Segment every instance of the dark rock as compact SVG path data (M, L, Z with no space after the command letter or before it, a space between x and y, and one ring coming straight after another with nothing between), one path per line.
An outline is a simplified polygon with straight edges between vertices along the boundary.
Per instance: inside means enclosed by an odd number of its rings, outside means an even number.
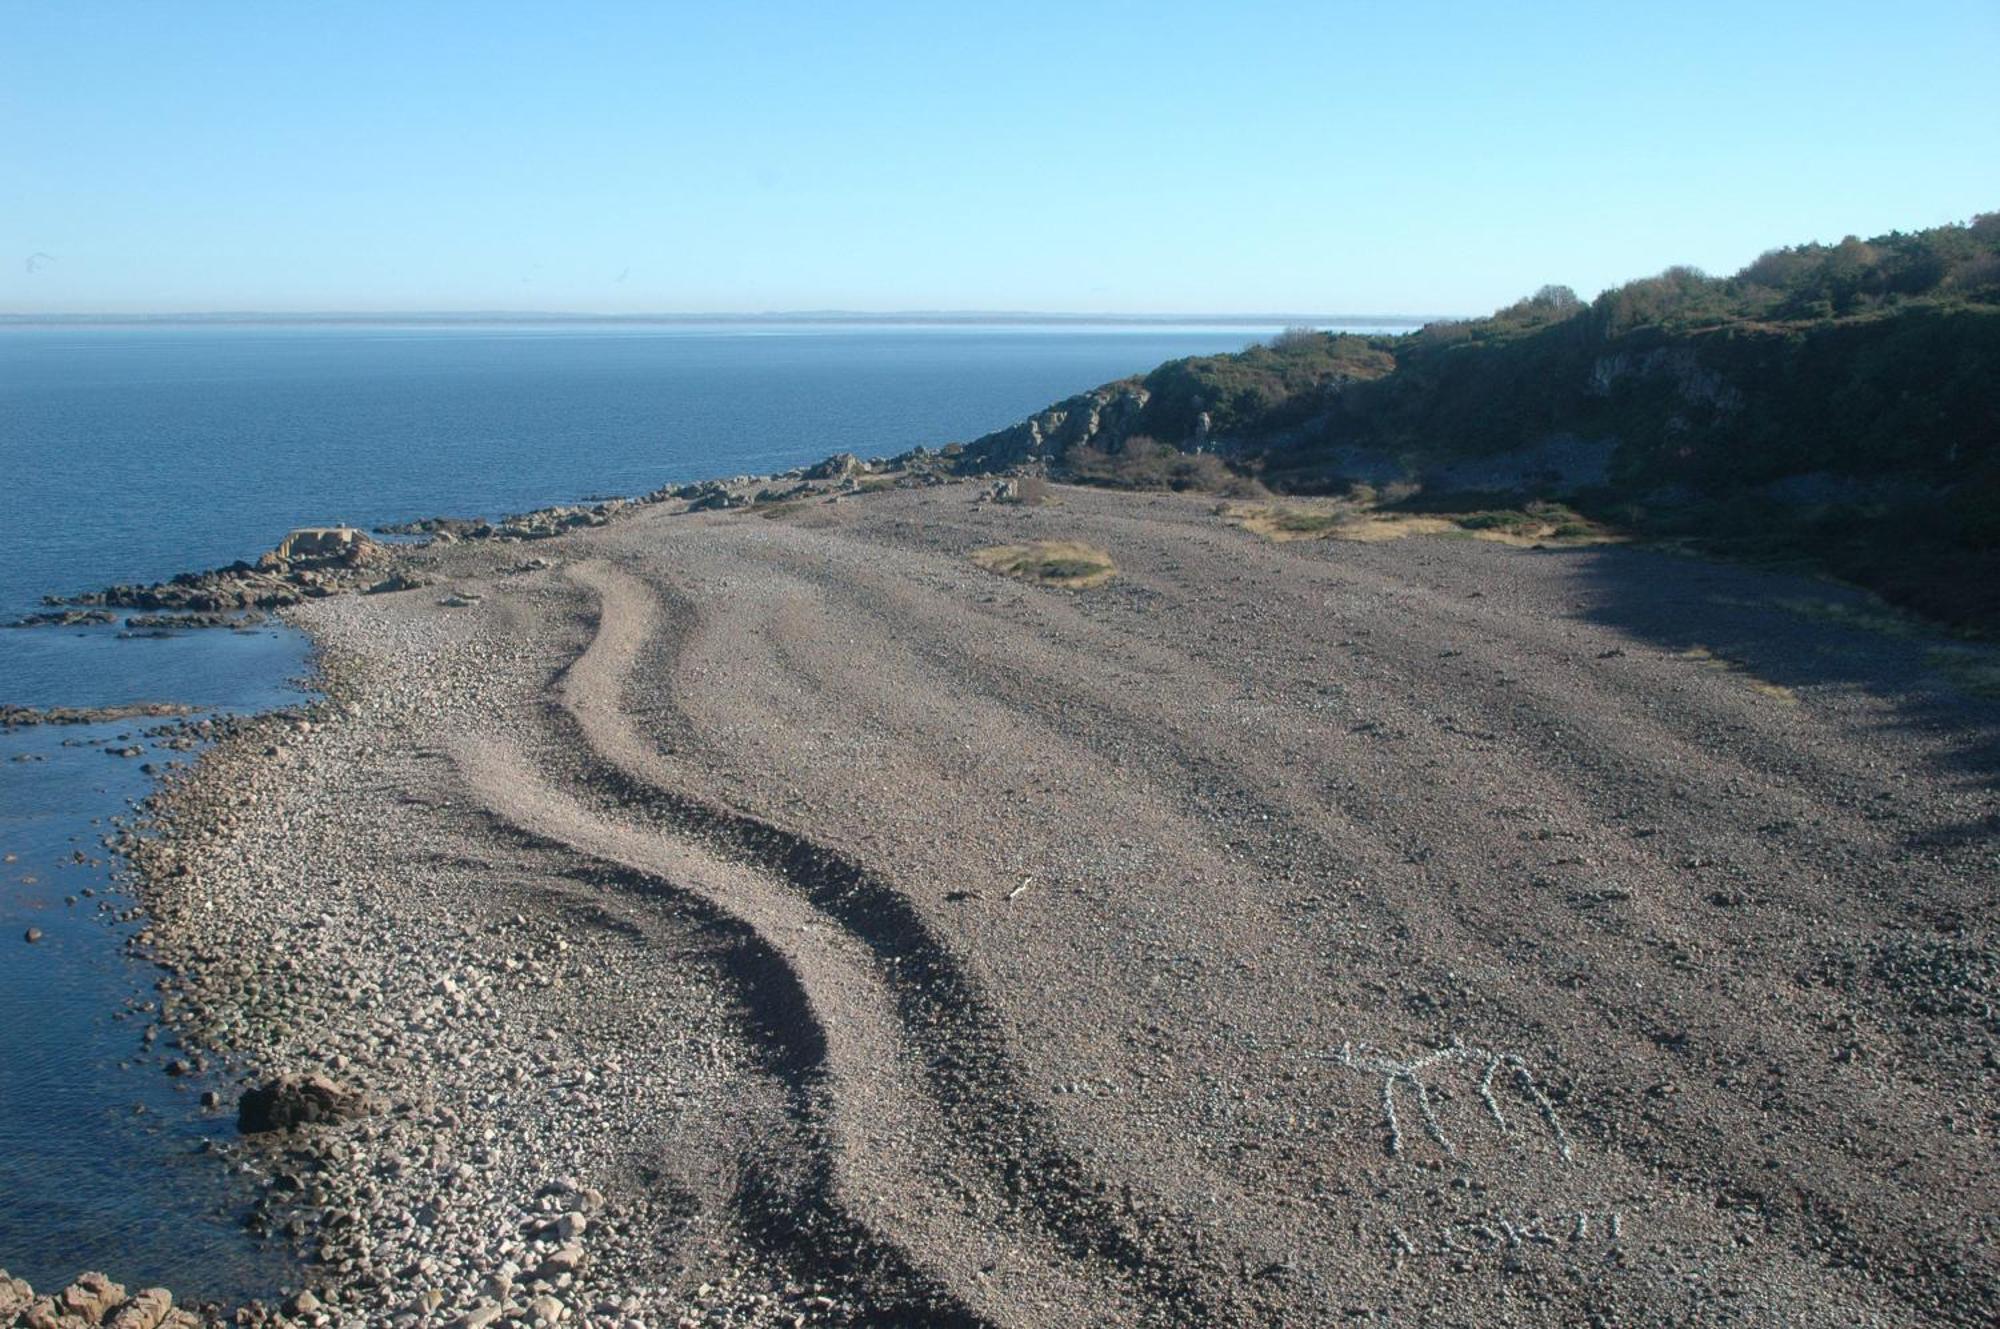
M69 725L101 723L138 717L166 717L192 714L196 708L184 704L157 702L143 702L94 708L70 707L39 708L0 703L0 728L8 729L39 725Z
M373 595L399 592L423 588L431 583L428 579L403 572L397 572L384 579L366 588L364 593Z
M136 634L142 631L151 633L210 628L237 628L251 626L265 622L266 616L259 612L252 611L239 614L207 613L165 614L143 614L128 616L125 629Z
M298 1126L332 1124L362 1116L371 1108L365 1096L316 1074L282 1075L244 1092L239 1102L238 1129L245 1134L294 1129Z
M71 626L113 623L117 616L104 609L60 609L29 614L7 625L20 628L40 626Z

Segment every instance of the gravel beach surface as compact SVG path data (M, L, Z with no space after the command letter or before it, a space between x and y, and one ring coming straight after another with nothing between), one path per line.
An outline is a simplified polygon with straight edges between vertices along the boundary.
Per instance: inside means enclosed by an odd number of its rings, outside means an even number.
M323 1121L246 1136L240 1156L267 1179L263 1221L307 1250L315 1280L285 1317L317 1324L1990 1324L2000 1312L2000 953L1995 943L2000 715L1988 656L1908 628L1828 585L1632 548L1528 549L1463 539L1269 541L1225 523L1210 500L1059 488L1031 507L955 484L711 512L665 501L553 539L439 544L401 556L414 590L318 600L284 612L319 642L327 701L228 738L157 800L162 834L135 847L175 1024L260 1077L318 1075ZM1045 539L1094 546L1118 571L1091 589L1053 589L986 571L974 552Z

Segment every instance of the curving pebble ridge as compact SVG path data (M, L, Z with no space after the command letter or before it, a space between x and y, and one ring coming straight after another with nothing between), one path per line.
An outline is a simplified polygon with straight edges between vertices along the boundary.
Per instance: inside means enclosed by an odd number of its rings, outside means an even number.
M1992 708L1932 673L1920 646L1758 609L1798 584L1624 549L1552 554L1413 540L1401 548L1255 542L1198 501L1063 491L1041 510L979 502L954 487L757 511L650 509L544 542L526 564L490 540L399 555L412 589L288 610L321 644L324 703L240 727L155 799L159 835L134 840L168 1018L190 1042L265 1079L319 1075L359 1115L250 1136L230 1151L264 1180L257 1221L305 1253L311 1285L265 1316L312 1324L685 1324L1988 1323L2000 1297L1986 1117L1994 1055L1989 858L1964 828L1988 825ZM1120 577L1084 593L1025 586L976 568L970 551L1055 533L1115 552ZM1742 669L1709 668L1684 636L1735 643ZM1756 687L1749 663L1799 684L1786 698Z

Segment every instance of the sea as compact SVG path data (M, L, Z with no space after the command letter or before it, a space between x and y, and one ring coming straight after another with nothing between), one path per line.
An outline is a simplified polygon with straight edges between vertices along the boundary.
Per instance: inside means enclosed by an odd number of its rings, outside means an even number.
M38 610L40 598L252 559L298 525L392 523L430 515L492 516L720 476L778 471L845 451L869 458L974 438L1066 396L1181 356L1236 350L1279 329L1246 323L804 322L348 322L57 323L0 325L0 623ZM0 731L0 1266L46 1290L94 1268L132 1286L168 1285L182 1298L242 1302L296 1284L289 1252L244 1230L251 1181L212 1147L233 1135L233 1115L199 1108L203 1090L230 1095L226 1070L169 1078L172 1035L145 1042L158 973L126 952L125 940L142 925L100 840L151 788L144 765L185 757L156 747L148 721ZM114 626L0 628L0 702L48 708L165 700L219 713L263 710L300 700L310 662L304 639L277 625L133 639ZM1403 331L1394 325L1321 323L1367 332Z

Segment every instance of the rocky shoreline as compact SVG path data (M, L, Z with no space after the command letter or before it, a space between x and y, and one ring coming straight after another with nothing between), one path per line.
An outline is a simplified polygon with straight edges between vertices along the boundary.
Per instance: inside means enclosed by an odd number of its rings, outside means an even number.
M75 1329L79 1326L104 1326L108 1329L197 1329L213 1322L211 1310L175 1306L172 1294L165 1288L148 1288L131 1293L100 1272L86 1271L60 1291L39 1296L30 1284L0 1269L0 1323L25 1329Z
M38 1297L24 1282L0 1280L0 1326L42 1329L103 1324L129 1329L228 1324L644 1325L679 1320L685 1305L634 1297L628 1278L599 1282L594 1265L629 1273L645 1249L621 1240L648 1208L608 1214L603 1192L562 1173L525 1188L469 1125L482 1117L483 1077L413 1080L412 1065L452 1067L451 1047L493 1045L496 989L559 985L564 946L521 948L510 935L517 916L487 934L409 917L399 949L426 930L425 948L462 959L466 978L444 977L416 992L385 982L368 949L339 945L324 915L302 919L303 938L224 932L231 909L262 884L235 875L234 834L279 802L303 753L382 699L335 653L315 660L317 702L260 715L192 718L195 708L164 702L93 708L0 707L6 728L174 717L154 738L177 749L208 745L193 767L166 771L139 819L110 842L126 859L146 924L129 945L162 972L160 1018L189 1055L167 1063L170 1075L225 1064L235 1075L235 1103L209 1092L204 1108L236 1111L242 1138L225 1149L232 1163L255 1173L260 1193L247 1225L295 1248L310 1271L306 1286L275 1291L271 1303L176 1305L166 1288L129 1296L103 1274L86 1273L62 1293ZM19 627L113 623L124 609L128 632L238 626L330 597L432 588L434 556L460 543L541 541L664 503L690 513L842 497L883 485L924 486L942 479L923 450L890 463L865 463L845 454L791 472L670 487L633 499L544 509L495 522L438 517L382 529L378 535L423 537L409 544L382 543L353 528L301 529L257 561L61 599ZM734 1320L786 1322L835 1304L818 1288L793 1287L791 1298L750 1291ZM416 1037L329 1018L302 1019L294 997L310 983L315 998L355 1011L401 1007ZM504 1085L559 1073L547 1055L522 1049L520 1061L493 1074ZM564 1153L556 1141L513 1140L508 1155L547 1158ZM461 1234L468 1210L481 1214L482 1236L463 1245L440 1244L443 1233ZM727 1286L701 1285L696 1299L713 1305L734 1295ZM533 558L509 567L517 575L546 565Z
M1935 835L1990 813L1946 782L1871 775L1941 769L1952 737L1885 727L1874 703L1828 688L1792 693L1660 644L1698 620L1709 635L1766 628L1764 574L1704 567L1661 625L1589 621L1584 568L1657 576L1647 554L1260 542L1199 500L1066 491L1045 506L995 503L999 488L852 497L943 482L944 467L885 469L832 458L825 471L688 487L570 524L422 522L423 545L372 546L345 587L280 611L318 644L319 701L233 723L189 770L169 776L123 844L150 924L132 944L161 970L161 1018L195 1055L231 1069L242 1136L223 1151L261 1187L252 1223L301 1253L307 1282L274 1305L201 1312L234 1323L583 1326L868 1324L1111 1323L1734 1319L1981 1323L1995 1285L1972 1237L1933 1227L1931 1206L1991 1218L1971 1194L1986 1164L1959 1127L1986 1083L1991 1030L1953 1035L1886 1020L1899 996L1793 977L1903 934L1874 898L1839 889L1864 845L1944 917L1966 917L1980 889L1970 849L1884 843L1881 812ZM1058 524L1117 552L1116 579L1086 594L993 579L967 555ZM1921 647L1827 620L1785 620L1792 637L1742 649L1769 669L1849 651L1881 678L1924 677ZM1717 985L1625 919L1644 903L1703 948L1729 948L1757 981ZM1786 1188L1744 1203L1738 1160L1751 1148ZM1291 782L1368 765L1369 792ZM1683 753L1673 798L1658 783L1659 752ZM1576 761L1579 724L1611 760ZM1783 1065L1782 1096L1750 1071Z
M128 634L256 625L270 612L341 593L395 593L427 584L396 556L400 546L381 542L353 526L299 528L255 561L239 561L218 569L184 572L160 583L115 585L68 596L45 595L47 610L22 617L8 626L23 628L113 624L125 609L148 612L123 616ZM767 476L740 476L661 488L636 497L551 506L499 519L436 517L387 524L375 529L376 536L419 538L416 547L473 541L534 542L605 524L657 504L676 503L692 513L851 495L872 487L911 487L939 483L953 473L956 448L938 452L920 448L896 457L864 462L851 454L835 454L818 463Z

